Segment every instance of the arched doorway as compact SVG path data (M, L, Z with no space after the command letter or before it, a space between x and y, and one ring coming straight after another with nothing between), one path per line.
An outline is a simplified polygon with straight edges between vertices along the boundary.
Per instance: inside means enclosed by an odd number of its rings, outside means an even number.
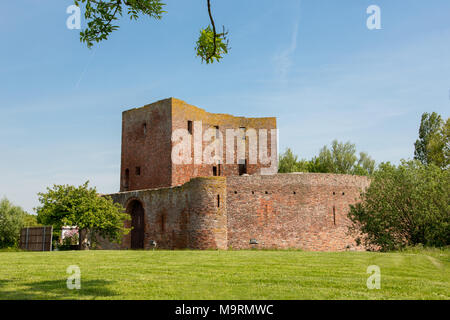
M144 249L144 236L145 226L144 213L144 209L140 201L134 200L129 204L129 212L131 216L131 225L133 228L131 231L131 249Z

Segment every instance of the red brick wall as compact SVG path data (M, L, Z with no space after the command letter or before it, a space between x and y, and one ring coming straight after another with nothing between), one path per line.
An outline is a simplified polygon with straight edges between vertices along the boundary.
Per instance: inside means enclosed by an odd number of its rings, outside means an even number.
M239 175L239 167L235 158L234 164L226 164L226 152L225 133L227 129L251 128L256 130L263 129L268 129L268 149L276 152L277 146L271 146L270 129L276 129L276 118L252 118L236 117L225 114L213 114L174 98L169 98L155 103L123 112L122 121L121 191L143 190L149 188L170 187L184 184L194 177L213 176L213 164L186 164L174 165L171 158L172 148L177 142L172 143L172 133L178 129L187 129L187 121L202 121L202 136L207 129L218 126L224 138L223 159L220 171L221 176ZM247 164L247 174L260 173L260 169L269 165L261 165L258 160L257 164ZM248 138L246 138L246 158L249 159ZM235 157L237 159L237 138L234 145ZM191 142L192 160L194 156L193 137ZM202 151L211 141L203 141ZM126 179L126 172L128 168L128 179ZM277 169L277 162L272 166ZM140 167L140 174L135 170ZM194 135L198 133L194 130Z
M213 178L197 178L179 187L124 192L111 195L114 201L128 209L130 201L139 200L144 207L145 226L144 245L146 249L151 249L150 240L156 241L159 249L180 249L184 248L201 249L227 249L226 200L226 182L224 177L215 177ZM118 246L111 244L107 241L101 240L100 249L123 249L131 247L131 238L129 234L124 237L122 245ZM220 206L218 206L218 194L219 196ZM129 222L125 226L130 227Z
M361 191L368 186L369 181L366 177L328 174L278 174L262 176L258 175L247 176L196 178L181 186L177 187L125 192L112 195L113 199L126 207L132 201L137 199L143 204L145 215L145 248L150 249L150 240L156 240L159 248L172 249L192 248L197 249L219 249L278 248L297 248L305 250L322 251L363 250L355 244L353 237L348 234L349 221L347 215L349 204L357 203ZM130 235L127 235L121 246L114 246L104 241L100 247L104 249L121 248L130 248ZM250 239L257 239L258 245L250 245ZM217 202L219 194L220 207Z
M251 248L250 239L256 239L259 244L253 247L260 248L298 248L306 250L323 251L335 251L346 250L348 245L351 249L357 249L353 238L347 234L350 222L346 216L349 205L358 201L361 190L369 184L367 177L326 174L277 174L269 176L229 177L227 183L228 247L240 249ZM335 213L333 217L333 206Z
M256 130L263 129L269 130L267 139L268 149L277 152L277 148L276 144L272 149L270 134L270 129L276 129L276 118L253 118L237 117L226 114L217 114L209 113L204 110L188 104L184 101L172 98L172 131L181 128L187 129L187 121L202 121L202 135L210 128L217 126L222 134L224 143L223 146L223 163L221 166L221 176L228 176L239 175L239 168L237 156L237 139L234 143L234 155L235 159L234 164L226 164L226 129L239 129L240 127L251 128ZM195 164L172 165L172 185L180 185L188 181L192 177L209 176L213 176L213 165L209 164ZM259 158L256 164L247 163L247 174L259 174L262 167L268 167L268 165L259 164ZM249 150L248 148L249 138L246 138L246 159L249 159ZM194 157L193 136L192 135L191 152L192 160ZM211 143L210 141L203 141L202 151L207 145ZM193 135L197 134L193 128ZM276 162L274 168L278 167Z
M122 144L121 167L121 183L120 191L127 191L161 187L171 186L171 99L166 99L141 108L133 109L123 112L122 119ZM127 168L129 171L129 187L125 189L125 172ZM136 175L136 167L140 167L140 175ZM143 128L145 123L146 129Z

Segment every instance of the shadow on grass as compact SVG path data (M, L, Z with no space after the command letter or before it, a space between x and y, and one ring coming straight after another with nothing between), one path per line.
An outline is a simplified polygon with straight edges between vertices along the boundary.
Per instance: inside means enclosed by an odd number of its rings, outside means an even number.
M16 284L17 289L9 290L6 287L13 285L14 281L10 280L0 280L0 300L39 300L48 299L52 300L67 299L101 299L118 295L107 287L112 284L114 281L96 280L81 280L81 287L79 290L75 289L71 290L67 288L66 280L58 280L42 281Z
M9 280L4 280L0 279L0 293L2 289L2 287L11 282L13 281Z

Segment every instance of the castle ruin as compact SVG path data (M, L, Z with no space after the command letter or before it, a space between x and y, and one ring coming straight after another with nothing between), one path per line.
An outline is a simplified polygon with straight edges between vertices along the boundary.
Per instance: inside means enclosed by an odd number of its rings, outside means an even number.
M124 237L121 246L102 241L100 247L106 249L150 249L156 246L162 249L214 249L293 248L316 251L360 250L353 237L348 234L349 221L347 217L349 205L358 201L360 194L369 184L367 177L346 175L310 173L277 174L277 160L276 118L252 118L236 117L225 114L213 114L174 98L170 98L142 107L122 112L122 140L120 192L110 195L114 201L123 205L132 218L125 225L134 229ZM180 162L174 161L174 149L181 144L176 135L181 132L189 137L185 150L189 161ZM221 157L214 156L212 161L198 161L215 139L225 143L217 144ZM261 161L260 153L272 161ZM256 144L251 142L253 138L260 138ZM208 135L207 130L213 131Z

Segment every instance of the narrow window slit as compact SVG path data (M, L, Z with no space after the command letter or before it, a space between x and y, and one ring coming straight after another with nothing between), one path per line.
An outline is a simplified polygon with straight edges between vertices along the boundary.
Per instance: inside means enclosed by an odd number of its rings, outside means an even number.
M336 210L334 205L333 208L333 224L336 225Z

